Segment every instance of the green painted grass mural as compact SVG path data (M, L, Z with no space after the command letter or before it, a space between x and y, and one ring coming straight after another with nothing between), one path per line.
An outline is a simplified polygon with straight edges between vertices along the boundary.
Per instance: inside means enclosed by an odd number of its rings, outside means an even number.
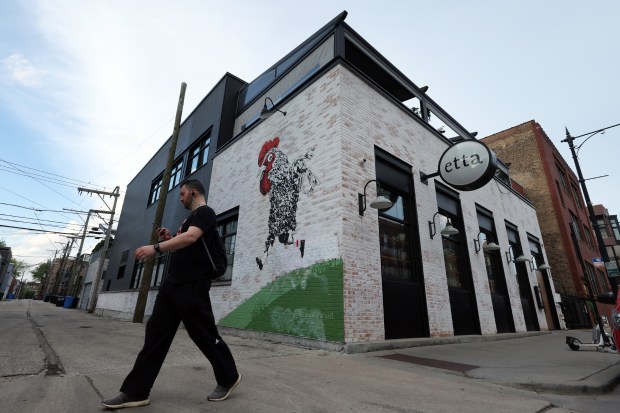
M229 327L284 334L334 342L344 342L343 264L343 260L339 258L317 263L309 267L299 269L283 275L267 285L220 321L220 325Z

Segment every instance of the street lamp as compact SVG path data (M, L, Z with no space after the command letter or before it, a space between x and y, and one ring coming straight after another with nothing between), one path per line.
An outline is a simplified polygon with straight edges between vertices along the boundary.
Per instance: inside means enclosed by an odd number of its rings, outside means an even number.
M586 184L581 171L580 165L578 161L577 153L583 144L592 137L598 133L602 133L606 130L620 125L618 124L587 133L574 137L572 137L566 127L566 139L562 140L562 142L567 142L571 151L572 157L574 161L579 180L589 212L589 218L594 229L598 244L600 254L604 261L604 262L608 262L609 258L601 233L600 229L597 223L593 205L590 199ZM612 292L615 299L618 288L617 280L613 277L608 277L612 288ZM575 139L580 138L586 136L588 137L576 148L573 143Z

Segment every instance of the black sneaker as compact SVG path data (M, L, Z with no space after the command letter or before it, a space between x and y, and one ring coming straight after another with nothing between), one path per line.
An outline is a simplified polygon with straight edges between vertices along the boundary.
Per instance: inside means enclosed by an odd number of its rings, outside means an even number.
M116 396L112 398L106 399L101 401L101 404L105 407L109 409L116 409L134 407L147 406L150 402L148 398L138 397L134 397L121 392Z
M239 373L238 378L231 386L225 387L218 384L214 390L208 395L207 399L210 401L222 401L227 399L232 392L238 385L242 379L241 373Z

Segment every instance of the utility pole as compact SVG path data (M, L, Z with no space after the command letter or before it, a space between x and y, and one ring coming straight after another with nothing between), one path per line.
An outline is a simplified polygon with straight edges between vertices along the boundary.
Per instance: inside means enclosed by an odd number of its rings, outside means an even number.
M98 296L99 285L103 271L106 255L109 244L114 218L115 210L120 192L120 188L117 186L113 192L109 192L89 189L85 188L78 188L78 192L94 193L97 194L110 210L108 213L110 214L110 219L107 230L103 248L96 275L92 285L87 309L88 313L93 313L96 307ZM112 209L107 204L102 196L110 196L114 199Z
M50 295L50 286L52 279L52 272L53 266L55 262L58 251L59 250L54 250L54 257L51 262L48 272L48 275L46 276L44 290L44 295Z
M70 252L73 246L74 238L68 237L67 245L66 245L60 265L56 273L56 277L54 281L54 285L52 291L53 295L57 295L59 287L61 283L62 275L66 263L70 255Z
M571 136L567 128L565 128L566 132L566 138L561 142L567 142L571 151L572 156L587 206L591 224L594 229L599 249L599 252L605 263L609 262L609 258L606 247L603 240L600 229L597 222L592 202L591 202L585 181L583 177L580 165L578 159L577 152L586 141L598 133L602 133L606 130L620 125L619 123L608 127L574 137ZM608 277L611 286L614 299L617 298L618 282L616 277ZM574 139L589 135L576 149L573 143Z
M78 282L79 276L82 266L83 260L79 257L82 253L83 246L88 228L90 217L92 213L99 214L101 213L106 214L110 214L110 211L100 210L96 210L92 209L87 212L85 211L78 211L70 210L68 211L83 213L87 213L87 218L84 226L84 230L81 239L80 245L78 250L76 262L80 260L77 266L75 264L72 269L72 273L69 285L74 287L68 292L74 297L75 297L78 291L79 286Z
M582 269L583 279L585 281L590 299L592 304L592 308L595 318L596 323L599 327L605 343L607 343L610 341L605 333L604 326L596 303L593 291L594 291L587 273L585 265L578 243L577 236L576 236L578 229L573 227L572 221L570 225L571 232L571 236L573 243L575 249Z
M76 276L77 273L79 275L81 268L81 254L88 227L91 211L88 211L87 218L84 225L84 230L81 239L80 244L76 258L76 262L73 267L71 276L69 282L69 289L68 293L75 298L76 289L74 285L72 289L71 286L77 281ZM78 259L80 262L78 265Z
M166 203L172 167L178 139L186 86L184 81L181 86L173 132L166 165L162 179L162 186L159 200L158 201L154 222L157 227L161 227L161 225ZM133 323L142 323L143 321L154 265L154 258L150 258L146 260L133 318ZM153 229L149 244L155 244L158 240L157 230Z

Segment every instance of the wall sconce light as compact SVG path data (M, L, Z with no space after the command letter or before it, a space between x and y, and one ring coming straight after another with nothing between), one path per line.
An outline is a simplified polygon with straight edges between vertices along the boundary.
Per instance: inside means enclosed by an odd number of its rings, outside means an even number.
M550 270L551 268L550 266L545 263L544 263L538 267L538 270Z
M271 98L270 97L266 97L264 103L264 105L260 113L260 119L265 119L270 116L276 111L280 112L281 113L285 116L286 116L286 112L278 109L275 106ZM271 104L271 108L268 108L267 103L268 100Z
M481 247L480 235L485 233L482 232L482 231L478 234L477 238L474 238L474 243L476 255L482 248L485 252L488 251L495 251L501 249L499 245L492 241L488 242L488 241Z
M538 270L542 271L551 269L551 267L545 263L537 267L535 267L535 264L533 260L530 263L530 267L532 271L537 270Z
M390 208L394 205L390 200L381 195L379 195L370 203L370 207L376 209L381 210ZM366 203L366 189L369 183L376 182L378 188L380 187L378 181L374 179L370 180L365 184L363 194L359 193L358 192L359 213L362 217L367 206Z
M449 218L448 217L446 226L440 231L441 236L446 236L455 235L459 234L459 230L453 227ZM432 239L436 235L436 231L435 218L440 212L436 212L433 216L432 221L428 221L429 227L430 238Z
M517 263L528 262L531 260L522 254L519 256L515 258L514 259L511 252L514 246L510 245L508 250L506 253L507 261L508 263L513 262Z

